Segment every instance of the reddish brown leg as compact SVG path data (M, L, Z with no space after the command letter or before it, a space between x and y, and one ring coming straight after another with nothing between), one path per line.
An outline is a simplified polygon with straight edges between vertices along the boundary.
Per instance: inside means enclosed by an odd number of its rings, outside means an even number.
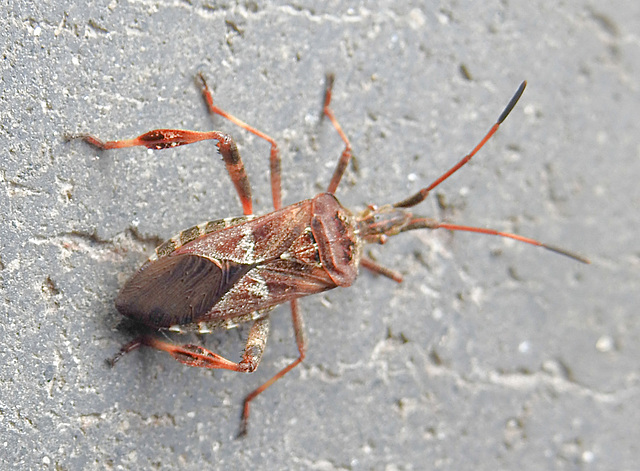
M238 436L243 436L247 433L250 410L250 405L251 401L303 361L306 352L307 342L303 319L299 309L297 299L292 301L291 300L292 320L296 342L299 353L299 357L280 371L270 379L257 388L245 397L240 431Z
M270 169L273 206L276 210L282 208L281 183L281 160L276 141L271 137L218 107L214 105L212 95L203 75L199 73L198 77L203 95L211 114L217 114L227 119L238 126L265 140L271 144L270 159ZM307 344L303 320L299 310L297 300L292 300L291 305L293 326L300 357L283 369L262 385L245 397L239 436L246 436L251 401L303 361Z
M366 257L362 257L360 261L360 265L365 268L372 272L386 277L398 283L402 283L403 279L402 275L398 272L394 270L379 264L373 260Z
M326 78L326 82L325 99L323 109L323 114L328 117L345 144L345 148L342 153L327 189L327 192L334 194L338 186L352 156L350 141L342 129L333 112L330 107L330 104L332 96L332 90L334 82L334 77L332 74L328 74Z
M143 146L152 149L164 149L193 143L205 140L216 140L218 149L222 156L229 174L242 203L244 215L253 214L250 184L236 144L230 135L216 131L203 132L172 129L157 129L143 134L133 139L110 141L102 141L91 135L84 135L72 136L73 139L78 138L94 146L104 150L139 146Z
M276 210L282 208L281 185L281 162L279 150L276 142L273 138L251 126L239 119L214 105L212 95L204 77L203 74L198 74L196 78L197 82L200 86L209 110L211 114L216 114L225 118L240 127L265 140L271 144L270 159L270 171L273 203Z
M199 74L197 78L201 87L204 98L211 114L220 115L238 126L265 140L271 144L270 161L270 167L272 194L273 203L276 210L282 208L281 185L281 160L279 151L276 141L271 137L218 107L214 105L212 95L203 75ZM304 327L303 319L300 313L297 300L292 300L291 305L293 326L300 357L283 369L262 385L245 397L243 410L241 428L239 434L241 436L246 435L251 401L304 360L307 342ZM338 124L338 129L345 140L346 138L340 129ZM335 119L330 117L333 123Z
M332 74L328 74L326 80L325 99L323 109L323 115L327 116L345 144L345 148L342 153L338 162L327 190L330 193L335 193L344 174L352 156L350 141L342 129L333 112L330 107L332 96L332 90L335 78ZM360 264L365 268L373 272L391 279L399 283L402 282L402 275L398 272L383 266L366 257L362 257Z
M226 369L234 371L249 373L255 371L259 364L265 348L269 330L269 320L268 316L255 321L250 331L242 358L239 363L235 363L200 346L189 344L180 346L149 336L140 337L125 345L110 362L111 366L116 363L123 355L137 349L144 345L167 352L177 360L190 366L217 369Z
M106 360L109 366L113 367L124 355L138 349L145 344L144 341L145 337L139 337L121 347L120 351L110 359Z

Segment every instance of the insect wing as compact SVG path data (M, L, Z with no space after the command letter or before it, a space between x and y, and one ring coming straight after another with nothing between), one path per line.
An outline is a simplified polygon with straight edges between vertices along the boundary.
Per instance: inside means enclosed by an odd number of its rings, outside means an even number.
M197 321L210 321L235 318L270 308L293 299L327 290L337 286L323 268L310 225L312 214L312 200L306 200L252 220L220 230L197 239L176 250L175 254L186 254L197 255L214 260L222 260L251 268L239 278L205 316L200 316Z
M158 328L165 328L174 325L186 325L196 321L208 312L229 289L253 267L228 261L220 262L193 255L184 255L178 254L161 258L146 265L126 283L116 300L116 307L124 315L135 319L147 325Z
M308 199L282 209L248 221L221 229L198 238L177 249L174 254L188 254L197 255L214 260L228 260L239 264L256 265L278 258L289 249L294 242L308 227L311 216L311 203Z

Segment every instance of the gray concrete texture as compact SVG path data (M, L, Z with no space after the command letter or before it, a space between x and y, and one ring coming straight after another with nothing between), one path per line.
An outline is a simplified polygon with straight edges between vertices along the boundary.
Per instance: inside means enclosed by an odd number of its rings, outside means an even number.
M636 470L640 454L640 321L638 316L640 153L638 137L640 3L627 1L550 3L545 1L435 2L313 2L121 1L98 2L3 2L0 114L0 469L323 469ZM343 145L332 127L319 119L325 72L336 73L334 110L352 142L357 165L350 167L336 196L350 209L397 201L429 183L471 149L493 123L523 78L530 82L521 101L495 137L468 166L444 184L416 212L454 222L516 232L577 251L593 259L590 267L537 248L496 237L426 230L403 235L367 250L381 262L403 272L402 285L364 271L353 286L302 300L310 345L305 363L255 400L248 438L236 441L242 397L297 356L287 306L274 310L269 345L259 370L253 375L189 368L150 348L134 352L110 370L104 362L132 337L112 303L120 287L161 241L196 223L241 214L239 203L212 142L155 152L139 148L101 153L80 142L63 142L67 133L90 132L104 139L129 138L155 128L220 129L236 136L253 185L257 212L269 212L268 144L207 113L192 77L202 71L208 78L218 104L275 137L282 148L284 201L289 205L325 189ZM246 328L173 341L200 342L217 353L238 360Z

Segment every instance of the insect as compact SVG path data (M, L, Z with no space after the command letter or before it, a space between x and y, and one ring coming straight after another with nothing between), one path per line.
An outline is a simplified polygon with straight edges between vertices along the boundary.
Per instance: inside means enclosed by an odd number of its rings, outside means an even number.
M545 248L585 263L590 261L568 251L521 236L489 229L452 224L414 215L408 209L424 201L431 191L468 162L493 135L512 110L524 91L527 82L522 83L496 122L471 152L427 187L397 203L378 207L371 205L357 215L343 207L334 195L351 158L351 144L330 107L334 79L332 75L327 76L323 113L332 123L345 145L326 192L283 208L281 194L281 167L278 146L272 138L214 105L213 97L202 74L196 78L211 115L219 115L270 143L270 168L272 199L275 211L262 216L253 216L251 189L237 146L230 136L218 131L202 132L172 129L153 130L132 139L104 142L91 135L73 136L101 149L109 149L142 146L152 149L164 149L206 140L215 140L243 207L243 216L209 222L184 230L158 247L155 254L124 285L115 302L120 313L155 330L207 333L219 328L230 328L246 322L252 323L242 358L239 362L231 361L198 345L175 345L150 334L139 337L124 346L113 359L113 364L123 355L144 345L167 352L180 362L195 367L218 368L241 372L255 372L264 353L269 329L269 315L274 306L289 302L299 357L245 397L243 407L240 434L246 434L251 401L303 361L308 346L298 298L341 286L348 287L354 282L360 266L399 282L403 279L398 272L382 266L363 254L363 245L370 243L383 243L391 236L411 230L440 228L455 231L468 231L505 237Z

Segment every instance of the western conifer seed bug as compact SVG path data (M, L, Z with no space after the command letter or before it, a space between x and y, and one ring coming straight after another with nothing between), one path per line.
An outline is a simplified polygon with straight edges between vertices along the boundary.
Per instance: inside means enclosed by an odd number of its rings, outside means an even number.
M124 346L110 362L115 363L121 356L144 345L167 352L180 362L194 367L219 368L242 372L253 372L260 363L267 341L270 311L279 304L290 303L294 331L299 357L244 398L240 435L246 434L251 401L304 360L307 342L298 298L341 286L348 287L354 282L360 266L399 282L403 279L398 272L382 266L363 255L363 246L368 243L383 243L391 236L410 230L438 228L495 235L542 247L584 263L588 260L565 250L525 237L490 229L452 224L414 215L408 209L424 201L431 191L468 162L493 135L512 110L524 91L527 82L522 83L496 122L471 152L432 183L402 201L381 207L369 206L357 215L343 207L334 195L351 158L351 144L330 108L334 76L327 76L323 113L332 123L345 145L326 191L306 200L282 207L280 157L275 140L214 105L212 95L202 75L198 75L196 79L211 114L221 116L270 143L270 176L274 212L261 216L253 216L250 184L236 144L230 136L218 131L201 132L175 129L152 130L133 139L104 142L90 135L75 136L102 150L138 146L154 149L164 149L206 140L215 141L243 207L243 216L204 223L185 230L158 247L155 254L125 284L115 301L119 313L156 330L207 333L219 328L230 328L245 322L253 322L242 358L237 364L196 344L174 345L150 334L139 337Z

